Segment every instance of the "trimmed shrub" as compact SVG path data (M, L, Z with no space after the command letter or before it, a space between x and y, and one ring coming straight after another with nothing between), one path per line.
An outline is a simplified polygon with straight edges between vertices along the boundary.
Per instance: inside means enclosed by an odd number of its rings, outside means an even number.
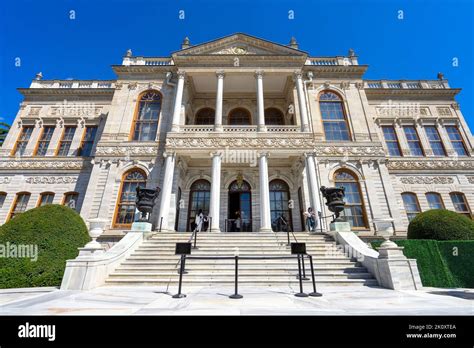
M67 260L76 258L78 254L78 247L82 247L90 240L86 226L79 214L72 209L61 205L46 205L22 213L0 227L0 243L4 253L9 251L4 249L8 247L13 248L21 246L32 246L37 248L37 260L33 261L30 253L29 258L21 257L0 257L0 288L27 287L52 286L60 286Z
M458 287L458 285L440 252L438 246L438 242L433 240L396 240L395 243L400 246L404 247L403 252L406 257L416 259L420 276L423 286L438 287ZM372 246L377 249L381 243L381 242L371 242Z
M442 241L437 243L440 253L445 261L458 287L469 288L474 288L474 241Z
M433 210L429 210L419 214L411 221L408 227L407 239L423 239L446 240L474 240L474 221L465 216L452 211L441 209L435 209Z

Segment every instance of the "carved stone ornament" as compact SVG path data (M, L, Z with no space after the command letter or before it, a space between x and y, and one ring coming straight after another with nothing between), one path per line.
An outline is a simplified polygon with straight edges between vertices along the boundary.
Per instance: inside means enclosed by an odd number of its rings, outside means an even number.
M100 146L96 148L96 156L120 156L133 155L156 156L158 153L158 146Z
M255 138L251 139L245 138L202 138L204 137L196 138L178 138L168 137L166 140L166 148L183 149L221 148L229 147L232 148L246 148L253 149L272 148L295 149L305 149L313 147L313 140L309 138Z
M27 160L14 160L0 161L0 168L17 169L74 169L78 170L82 169L84 165L83 161L34 161L29 159Z
M25 182L32 184L63 184L76 183L77 181L77 177L59 176L60 177L42 176L36 176L32 177L26 177Z
M438 160L426 161L396 161L390 160L387 165L388 169L393 170L407 170L430 169L434 170L443 169L474 169L474 161L442 161Z
M233 47L228 47L221 50L213 53L214 54L223 54L238 55L255 54L255 52L250 52L246 47L242 46L231 46Z
M0 184L9 184L11 181L11 177L0 177Z
M468 176L467 179L470 184L474 184L474 176Z
M318 146L314 148L314 150L317 156L351 156L349 155L358 156L385 156L385 152L381 146Z
M452 177L436 176L412 176L410 177L404 177L400 178L400 182L404 184L415 184L419 185L426 184L450 184L454 183L454 179Z

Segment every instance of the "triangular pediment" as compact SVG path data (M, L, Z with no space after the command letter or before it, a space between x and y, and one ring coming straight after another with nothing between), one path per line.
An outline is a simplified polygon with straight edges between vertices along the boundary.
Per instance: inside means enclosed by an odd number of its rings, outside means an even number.
M306 52L266 40L261 39L245 34L238 33L202 44L200 44L175 52L173 56L183 57L188 56L209 56L230 55L243 56L241 55L270 56L307 56Z

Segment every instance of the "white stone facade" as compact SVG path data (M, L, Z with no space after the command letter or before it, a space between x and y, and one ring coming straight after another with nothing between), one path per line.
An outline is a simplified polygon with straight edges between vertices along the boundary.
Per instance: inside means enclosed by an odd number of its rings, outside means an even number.
M286 183L289 193L291 221L294 231L304 230L301 212L312 206L324 216L330 215L319 192L319 186L333 186L335 173L342 169L349 171L358 181L365 225L357 229L362 237L377 234L374 219L391 218L396 235L406 234L408 220L401 194L407 192L416 194L421 212L430 209L425 193L438 192L446 209L456 210L450 193L462 193L470 210L474 208L474 139L454 98L460 90L452 88L441 75L437 80L407 81L369 81L362 78L368 66L360 64L352 51L345 57L320 58L311 56L295 47L284 46L243 34L236 34L202 44L183 48L164 58L135 57L129 50L121 65L112 66L118 78L112 81L43 80L40 75L26 88L20 89L24 99L0 153L0 192L5 196L0 208L0 223L7 222L19 193L26 192L30 194L26 209L37 207L42 192L54 192L54 203L62 203L65 193L77 192L76 208L85 219L102 218L109 220L107 235L120 237L128 226L117 224L117 212L124 174L135 168L145 174L147 187L161 187L161 193L151 220L155 229L189 231L191 188L195 180L206 179L210 185L208 214L213 218L211 230L225 232L233 216L228 207L235 207L228 189L236 179L241 186L243 179L250 187L250 224L253 231L272 229L271 181L277 179ZM133 135L140 99L146 91L156 91L162 96L156 138L148 141L134 141ZM325 132L319 97L329 91L340 97L350 140L332 141ZM385 125L393 128L398 138L400 156L390 156L382 129ZM424 155L411 155L404 126L414 126ZM87 127L97 127L90 157L78 154ZM425 129L431 126L436 128L445 151L443 156L434 154ZM35 154L43 128L55 127L44 157ZM458 130L467 156L460 156L454 149L447 130L451 125ZM58 155L57 150L67 126L76 128L66 155ZM24 126L33 128L22 155L14 154ZM210 124L196 124L196 115L204 108L213 109L214 117ZM265 117L269 108L278 109L282 116L280 124L267 124ZM230 120L230 114L237 108L242 108L251 115L249 122ZM326 230L328 221L323 221L322 228Z

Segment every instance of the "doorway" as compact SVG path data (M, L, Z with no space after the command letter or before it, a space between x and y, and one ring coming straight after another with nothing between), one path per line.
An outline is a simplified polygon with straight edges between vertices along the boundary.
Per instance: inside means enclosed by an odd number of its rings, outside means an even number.
M251 189L249 184L245 181L238 182L237 180L230 184L229 188L228 205L228 216L226 226L226 232L252 232L252 220L251 197Z

